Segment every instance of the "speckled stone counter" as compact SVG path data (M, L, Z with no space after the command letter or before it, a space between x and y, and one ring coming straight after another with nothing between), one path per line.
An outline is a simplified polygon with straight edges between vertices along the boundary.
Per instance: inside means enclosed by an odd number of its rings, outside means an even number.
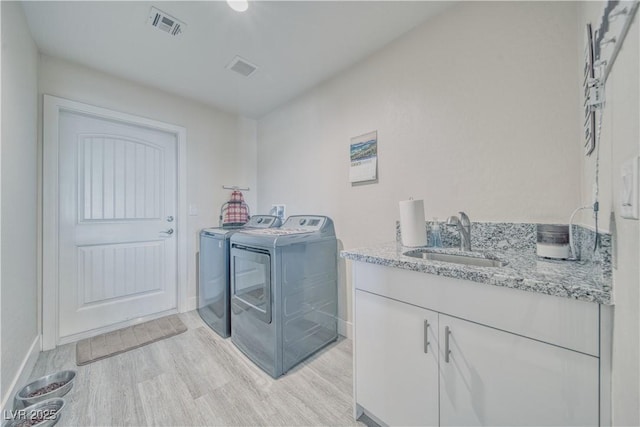
M495 259L507 263L503 267L480 267L421 259L404 255L404 253L416 249L403 247L400 243L394 242L379 246L341 251L341 256L346 259L431 274L467 280L483 284L500 286L608 305L611 304L611 289L610 274L604 274L601 263L591 261L560 261L543 259L536 256L535 252L528 250L515 250L471 252L463 252L468 256ZM459 254L464 253L457 249L437 249L427 248L426 251L451 254Z

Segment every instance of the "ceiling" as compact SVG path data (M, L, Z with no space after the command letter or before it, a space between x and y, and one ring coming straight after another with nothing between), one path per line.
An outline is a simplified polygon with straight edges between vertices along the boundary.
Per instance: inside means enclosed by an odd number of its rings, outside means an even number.
M41 52L73 61L111 74L135 81L249 117L257 118L362 59L447 7L451 3L417 1L251 1L249 10L243 13L234 12L224 1L129 2L75 1L64 2L52 1L34 2L26 1L23 5L31 32ZM182 36L173 37L151 26L147 21L152 5L187 24ZM224 68L238 54L260 68L247 78Z

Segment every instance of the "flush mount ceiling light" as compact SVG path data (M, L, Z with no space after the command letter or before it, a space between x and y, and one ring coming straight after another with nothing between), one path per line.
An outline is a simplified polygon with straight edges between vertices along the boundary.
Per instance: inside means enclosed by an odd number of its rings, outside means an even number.
M249 6L248 1L249 0L227 0L228 5L234 10L238 12L243 12L247 10Z

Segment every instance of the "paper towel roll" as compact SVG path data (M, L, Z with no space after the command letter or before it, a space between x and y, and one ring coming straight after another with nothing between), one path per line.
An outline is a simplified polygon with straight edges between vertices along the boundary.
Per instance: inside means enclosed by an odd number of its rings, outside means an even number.
M414 247L423 246L427 246L426 226L423 200L407 200L399 202L400 216L401 238L403 246Z

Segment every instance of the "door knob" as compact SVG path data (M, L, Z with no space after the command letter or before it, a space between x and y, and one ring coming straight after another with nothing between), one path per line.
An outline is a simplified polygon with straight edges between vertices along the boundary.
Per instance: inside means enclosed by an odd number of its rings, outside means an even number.
M168 235L172 235L174 233L174 229L171 228L165 231L162 231L160 232Z
M166 219L167 222L172 222L174 221L174 217L172 216L167 216Z

